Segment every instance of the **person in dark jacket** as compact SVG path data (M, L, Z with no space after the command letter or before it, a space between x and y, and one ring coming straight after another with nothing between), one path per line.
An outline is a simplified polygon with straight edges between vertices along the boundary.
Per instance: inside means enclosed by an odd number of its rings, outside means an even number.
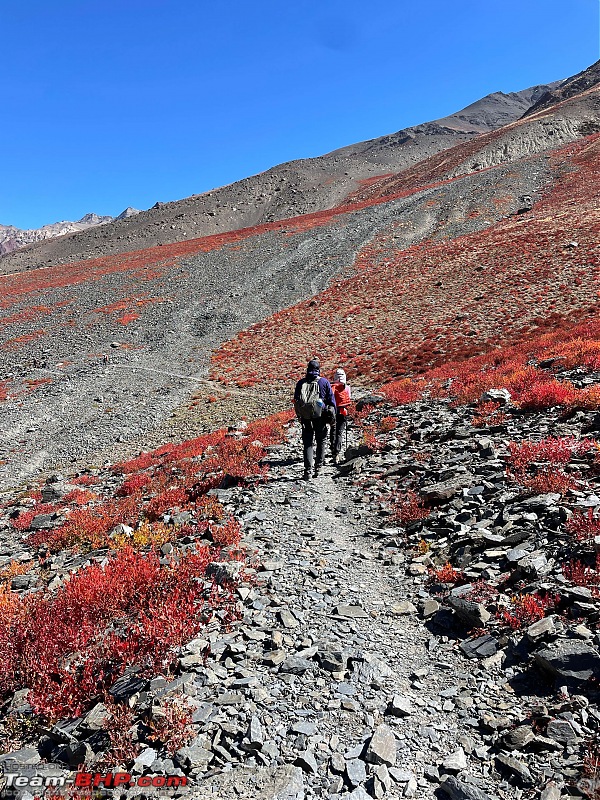
M304 460L304 479L309 480L314 467L313 475L317 478L324 459L324 452L327 435L327 424L330 417L335 415L335 400L331 385L327 379L320 376L320 362L316 359L312 359L307 366L306 377L297 382L294 394L294 402L297 415L302 427L303 454ZM299 410L303 385L318 381L318 393L323 405L320 416L309 419L302 417ZM316 458L314 458L314 443L316 439Z

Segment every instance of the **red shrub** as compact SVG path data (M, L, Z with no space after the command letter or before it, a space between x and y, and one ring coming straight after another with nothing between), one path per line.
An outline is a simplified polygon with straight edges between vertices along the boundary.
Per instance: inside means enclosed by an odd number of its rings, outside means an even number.
M410 490L406 492L397 492L391 495L391 499L393 506L393 518L404 526L413 522L427 518L431 512L424 506L422 499L418 496L416 492Z
M239 523L231 517L225 524L215 526L211 526L210 530L212 535L213 540L217 545L228 546L239 544L241 537L241 527Z
M578 396L578 391L568 382L561 382L553 380L553 381L534 383L523 390L519 398L518 403L523 409L535 411L547 409L556 406L564 406L575 402Z
M511 600L511 605L510 610L506 609L501 609L497 615L500 620L514 630L528 626L546 616L547 611L554 607L558 599L556 596L548 595L544 597L537 594L525 594L520 596L514 596Z
M151 476L148 474L137 474L124 481L117 493L118 496L130 496L140 494L145 487L147 487L151 480Z
M595 569L585 565L582 561L577 559L571 560L568 564L563 567L563 572L566 578L571 581L574 585L579 586L587 587L591 589L593 594L597 595L600 582L600 554L596 556Z
M43 514L51 514L55 512L59 506L55 503L39 503L35 506L27 511L21 511L18 517L10 521L12 525L16 530L23 531L28 530L33 519L37 516Z
M576 510L573 515L567 523L566 530L578 540L584 542L592 541L595 537L600 536L600 518L595 516L591 508L585 513Z
M448 561L444 566L438 569L430 569L431 579L441 583L450 583L455 584L464 581L464 575L461 571L456 570Z
M179 561L163 567L154 553L143 555L128 549L121 551L104 566L94 565L81 569L52 596L37 593L13 598L9 604L0 606L0 627L11 634L0 639L0 685L5 693L25 685L31 688L30 701L35 710L51 718L78 715L97 700L129 663L151 670L165 669L177 647L200 632L212 610L205 603L202 577L210 560L207 548L181 556ZM212 601L219 602L219 596L213 592Z

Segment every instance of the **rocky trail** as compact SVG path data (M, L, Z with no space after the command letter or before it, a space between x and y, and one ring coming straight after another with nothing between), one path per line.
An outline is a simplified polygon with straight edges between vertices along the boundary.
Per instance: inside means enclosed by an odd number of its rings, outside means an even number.
M418 617L416 603L423 602L420 578L405 575L401 541L389 542L391 531L381 532L378 519L363 511L332 466L308 484L301 480L302 464L293 458L300 446L296 436L291 446L281 447L272 461L272 479L256 493L251 510L243 515L246 544L257 551L263 568L258 577L264 588L252 590L256 598L247 610L233 649L252 663L253 695L259 702L249 722L259 732L255 758L245 762L245 768L214 779L213 795L220 795L228 784L243 796L257 796L251 784L265 782L265 775L250 768L251 761L264 762L263 750L291 764L271 772L274 790L263 785L264 797L352 797L434 797L442 774L449 796L479 798L478 785L489 785L488 748L472 734L472 695L482 696L479 706L501 715L514 707L514 698L495 684L493 664L468 672L454 642L431 634ZM268 651L255 650L257 640Z
M405 797L463 800L554 800L595 796L593 761L599 725L598 575L590 568L573 571L573 557L585 558L590 543L576 543L564 523L599 506L597 461L586 444L600 422L593 412L522 414L506 397L503 414L474 427L472 406L454 407L444 400L372 409L351 432L350 445L340 469L327 465L317 479L303 482L299 430L292 425L284 442L266 447L267 481L212 489L210 493L241 526L241 541L227 548L206 573L219 585L232 586L239 617L229 628L221 612L179 650L175 672L150 674L129 666L110 689L112 697L131 709L130 743L121 760L135 782L142 776L178 775L189 783L167 795L197 798L281 800ZM8 748L0 764L21 774L74 776L78 766L101 770L112 722L105 704L96 700L84 715L39 728L35 738ZM562 452L562 470L552 474L570 485L560 493L523 491L509 470L510 441L541 441ZM106 563L106 548L85 553L59 553L11 581L14 593L39 592L40 578L54 592L89 562ZM170 703L187 710L191 726L178 744L175 731L170 749L149 737L144 715L165 713ZM33 559L19 535L4 525L0 566ZM16 692L1 714L31 716L27 689ZM190 536L161 549L166 560L194 544ZM163 515L164 524L179 524L191 515L174 510ZM60 495L62 477L51 477L42 495ZM30 522L33 531L59 524L43 514ZM120 485L113 471L99 473L102 484ZM137 785L126 796L151 796ZM428 506L414 504L413 487ZM108 788L105 796L121 796L124 790ZM229 435L243 438L244 423ZM537 470L545 460L537 450Z

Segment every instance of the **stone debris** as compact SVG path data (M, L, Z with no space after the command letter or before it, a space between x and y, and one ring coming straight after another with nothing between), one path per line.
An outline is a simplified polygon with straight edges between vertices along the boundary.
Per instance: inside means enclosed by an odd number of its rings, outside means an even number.
M398 422L390 437L404 444L361 454L361 477L344 477L327 465L317 481L303 483L297 435L266 459L275 480L257 486L220 488L218 498L243 524L243 544L255 555L248 575L225 556L210 566L214 580L237 580L236 600L240 617L227 632L215 624L181 649L175 678L147 677L134 667L112 684L111 695L140 715L174 697L190 706L195 737L171 755L157 746L143 746L130 766L136 773L169 771L187 776L196 797L248 797L276 800L448 797L452 800L521 800L535 786L544 800L557 800L565 783L577 784L587 745L600 731L600 713L592 687L600 677L599 603L594 591L566 579L561 555L568 542L563 527L577 504L600 493L600 480L581 462L576 465L594 490L563 497L555 493L525 495L506 474L507 441L532 436L577 434L588 418L560 421L545 415L515 415L497 429L481 433L469 426L469 412L438 400L392 410ZM24 746L3 756L21 764L65 774L81 763L93 768L105 749L106 704L97 702L81 720L61 720L40 738L38 747ZM409 488L428 498L430 514L403 527L391 521L386 497ZM93 559L95 554L56 554L45 568L46 584L58 586L70 572ZM516 595L550 599L539 615L514 628L504 621L514 613ZM26 688L12 695L6 707L31 715ZM12 588L22 594L34 590L40 577L37 566ZM10 559L26 561L32 557L21 542L11 541ZM49 485L57 490L69 484L63 476ZM3 528L7 551L10 527ZM391 413L378 405L375 415Z

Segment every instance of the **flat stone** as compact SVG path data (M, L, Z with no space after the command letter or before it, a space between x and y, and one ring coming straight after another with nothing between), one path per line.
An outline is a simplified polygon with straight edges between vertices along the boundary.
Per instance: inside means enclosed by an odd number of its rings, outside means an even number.
M288 629L292 629L296 628L299 624L299 622L293 614L287 609L282 609L278 612L278 616L282 625Z
M86 715L84 719L85 726L91 730L98 731L105 729L105 723L109 720L111 715L106 706L102 703L97 703Z
M206 769L214 757L213 753L205 747L193 743L188 746L184 747L177 751L176 758L177 762L187 769Z
M221 706L238 705L244 702L244 695L240 693L232 692L227 692L214 699L214 704Z
M411 602L406 600L402 600L395 603L391 606L390 613L397 616L402 616L409 615L416 612L416 608Z
M469 473L465 473L452 479L438 483L428 485L423 487L420 491L421 495L425 501L434 502L439 502L451 499L460 493L462 493L462 489L470 487L474 479L473 475Z
M550 722L547 727L546 732L547 737L562 743L568 743L578 738L577 734L572 725L566 720L557 719Z
M361 784L365 781L367 776L365 763L359 759L353 759L346 762L346 775L349 783L353 788Z
M274 769L270 775L270 779L264 787L257 794L255 788L252 793L246 794L254 800L304 800L305 796L303 773L300 767L289 765L285 765ZM239 789L236 782L236 790Z
M442 765L443 770L450 773L458 773L464 771L467 767L467 762L465 753L463 748L461 747L456 751L449 755L443 760Z
M264 732L259 718L254 714L251 718L247 733L248 740L253 747L257 747L263 744L264 740Z
M540 619L528 627L526 633L528 638L532 643L536 643L547 637L554 635L556 631L556 627L552 616Z
M313 662L307 659L297 656L292 655L287 657L280 667L280 672L301 675L313 668Z
M421 613L423 618L427 619L434 615L440 610L441 606L439 602L433 599L428 599L423 602Z
M460 643L460 648L467 658L487 658L493 655L497 652L498 642L495 638L488 634L486 634L475 639L469 639Z
M305 772L309 774L317 774L318 770L318 766L313 751L308 750L299 753L293 765L300 767Z
M521 725L506 733L503 738L503 743L507 750L523 750L528 744L534 740L535 736L530 726Z
M142 771L144 767L150 767L154 762L157 758L157 751L152 748L145 748L136 758L134 762L134 770L138 771Z
M368 618L368 614L361 606L355 605L339 605L334 608L334 614L342 617L351 619Z
M122 676L113 683L109 690L110 694L114 697L115 701L120 702L127 701L129 698L145 689L148 683L146 679L138 677L134 674Z
M345 671L348 659L348 657L342 650L324 649L318 651L318 657L321 668L327 671L336 673Z
M481 402L484 403L494 402L503 405L510 403L511 399L511 394L509 390L504 388L497 389L493 388L485 391L481 397Z
M514 778L523 786L532 786L534 782L528 767L525 763L511 756L500 753L496 757L496 762L500 770Z
M298 734L302 734L308 736L312 736L316 734L317 728L316 724L306 721L298 721L293 724L291 728L292 732Z
M387 708L385 713L392 716L399 717L406 717L411 715L414 711L411 698L399 695L394 695Z
M463 782L454 776L448 776L440 785L439 789L451 800L497 800L497 796L492 796L472 784Z
M600 655L597 649L588 642L580 640L566 640L562 639L555 642L534 654L535 660L540 668L559 681L578 684L588 681L592 677L600 678Z
M371 796L370 796L362 786L358 786L347 796L347 800L372 800Z
M365 757L367 762L375 764L380 764L384 763L388 766L393 766L396 762L396 740L393 732L386 724L381 724L375 730L368 745Z
M23 766L40 764L41 760L37 747L25 747L18 750L4 754L0 754L0 764L4 764L7 762L13 762L17 765ZM5 771L9 771L9 769L6 765Z
M460 619L472 628L483 627L490 619L491 615L481 603L472 602L459 597L449 596L446 602L454 611Z
M403 783L407 782L414 777L414 773L408 769L391 767L388 771L390 775L396 782Z

